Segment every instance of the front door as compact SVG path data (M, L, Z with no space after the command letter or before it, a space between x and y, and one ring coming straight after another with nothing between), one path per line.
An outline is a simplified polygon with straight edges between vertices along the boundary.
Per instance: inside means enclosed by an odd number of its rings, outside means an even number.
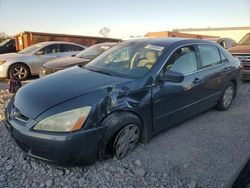
M199 95L200 87L200 83L196 76L198 69L198 60L195 46L193 45L178 48L174 53L173 53L164 67L161 74L169 70L181 73L184 75L184 80L179 83L168 81L158 81L152 88L153 115L154 131L158 131L172 126L177 123L192 115L199 110L199 102L201 98Z
M45 47L38 52L40 54L36 54L35 61L33 65L33 71L35 74L39 74L41 68L44 63L51 60L58 58L60 54L60 48L59 44L52 44Z

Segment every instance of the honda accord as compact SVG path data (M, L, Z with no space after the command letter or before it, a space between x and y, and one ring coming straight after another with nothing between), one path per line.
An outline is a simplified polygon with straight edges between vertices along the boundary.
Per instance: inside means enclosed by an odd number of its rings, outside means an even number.
M227 51L217 44L208 41L189 39L172 38L168 39L141 39L122 42L99 56L83 67L75 67L60 71L28 84L21 88L7 106L5 113L6 118L5 124L9 132L20 147L26 154L41 159L57 162L81 162L94 161L98 159L104 159L114 156L121 159L135 149L139 143L146 143L155 135L191 117L214 107L223 111L228 109L236 95L239 84L239 79L241 75L240 62L231 56Z

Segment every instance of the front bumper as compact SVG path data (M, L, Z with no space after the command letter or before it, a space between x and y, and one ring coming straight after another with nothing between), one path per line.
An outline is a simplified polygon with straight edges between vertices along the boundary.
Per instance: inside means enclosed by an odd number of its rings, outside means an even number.
M0 78L7 78L8 76L7 71L8 73L8 66L4 65L7 63L3 63L5 64L0 65Z
M20 123L16 120L11 120L5 119L5 125L7 129L11 136L24 153L32 157L48 161L59 163L78 163L80 162L85 163L94 162L98 157L98 151L99 143L105 131L105 127L101 127L85 131L81 131L70 133L49 133L38 131L40 132L31 130L25 126L20 122ZM7 118L8 116L6 113L5 115Z

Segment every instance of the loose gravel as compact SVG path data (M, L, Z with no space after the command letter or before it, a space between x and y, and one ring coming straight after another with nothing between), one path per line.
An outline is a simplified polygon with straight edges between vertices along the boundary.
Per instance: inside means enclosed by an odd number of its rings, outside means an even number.
M220 112L216 110L211 110L196 117L157 136L147 145L141 145L133 152L128 156L121 160L113 159L101 162L97 162L93 165L89 166L63 167L53 164L26 157L11 139L6 130L2 122L0 122L0 188L5 187L31 188L44 187L62 187L69 188L73 187L93 188L124 187L128 188L147 187L160 187L158 188L171 187L175 188L182 187L186 188L205 187L222 187L223 185L245 159L249 155L250 141L249 132L250 134L250 83L244 83L240 89L237 97L229 110L225 112Z

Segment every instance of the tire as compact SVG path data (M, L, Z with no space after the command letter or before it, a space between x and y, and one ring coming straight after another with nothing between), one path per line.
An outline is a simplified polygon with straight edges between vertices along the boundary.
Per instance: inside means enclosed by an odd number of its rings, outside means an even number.
M138 145L141 138L141 134L142 130L141 121L137 116L131 113L127 112L115 112L106 118L103 122L103 126L109 126L108 130L107 130L105 135L100 143L99 150L99 159L102 160L108 159L115 156L118 160L124 157L135 149ZM122 137L121 136L125 129L131 129L132 126L137 134L137 138L133 144L133 147L128 150L125 154L126 155L118 156L117 153L117 148L120 147L116 144L120 143L118 139ZM137 129L138 132L136 132Z
M30 72L29 68L25 65L20 63L19 63L12 65L9 69L9 77L12 79L27 80L30 76Z
M218 102L217 107L218 110L223 111L227 110L230 106L234 98L236 90L235 85L231 82L229 82L224 90L222 95Z
M114 155L117 159L121 159L127 155L131 152L138 146L140 137L140 130L138 126L134 124L129 124L127 125L121 129L115 137L113 144L113 151Z

